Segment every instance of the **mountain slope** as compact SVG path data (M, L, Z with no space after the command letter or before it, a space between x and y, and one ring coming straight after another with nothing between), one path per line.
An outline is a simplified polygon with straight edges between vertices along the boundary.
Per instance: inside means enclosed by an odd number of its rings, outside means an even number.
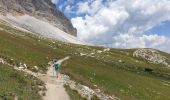
M163 64L150 63L150 61L142 58L138 58L133 56L136 49L113 49L100 47L86 46L72 44L60 42L58 41L52 42L48 40L40 38L34 35L34 33L28 33L25 31L19 30L7 24L1 22L0 27L0 58L3 58L10 63L14 65L26 64L29 69L36 72L37 71L44 73L47 71L47 63L53 59L60 59L65 57L69 55L71 58L62 65L61 69L62 73L69 75L73 79L80 83L90 87L94 89L100 89L101 92L108 94L113 95L123 100L169 100L170 98L169 93L170 95L170 69ZM159 54L164 56L169 59L170 54L165 53L157 51ZM146 70L146 68L153 69L150 71ZM0 84L0 88L4 86ZM38 70L34 67L37 66ZM14 80L17 77L13 77Z
M51 0L0 0L0 14L6 15L10 13L11 14L18 16L23 15L28 15L36 18L47 22L53 25L63 31L70 34L75 36L77 35L77 31L76 30L72 25L70 21L65 17L63 13L56 9L56 6L53 4L52 4Z
M32 17L28 15L16 16L11 15L7 15L5 16L1 16L0 19L7 22L15 27L16 26L27 30L34 33L38 33L35 35L39 35L39 36L47 38L52 40L56 40L60 41L73 43L78 44L86 44L86 43L81 41L75 37L69 34L68 34L54 26L47 22L37 19L34 17Z
M86 44L86 45L88 44L84 42L75 37L77 34L76 30L71 23L70 20L65 17L63 13L56 9L56 5L52 4L51 0L0 0L0 21L3 21L19 29L21 29L27 31L36 35L43 38L47 38L53 40L57 40L59 41L72 43L79 44Z

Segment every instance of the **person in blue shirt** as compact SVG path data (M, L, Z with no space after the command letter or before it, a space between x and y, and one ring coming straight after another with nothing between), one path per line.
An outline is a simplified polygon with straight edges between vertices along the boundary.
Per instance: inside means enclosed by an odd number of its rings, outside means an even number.
M53 67L56 73L57 79L59 76L59 72L61 64L62 63L57 62L55 63L54 63Z
M60 68L63 61L68 60L70 57L68 56L64 58L54 62L54 64L53 64L53 70L55 70L57 78L59 77L60 72L59 72ZM54 73L53 74L54 75ZM54 72L54 71L53 72Z

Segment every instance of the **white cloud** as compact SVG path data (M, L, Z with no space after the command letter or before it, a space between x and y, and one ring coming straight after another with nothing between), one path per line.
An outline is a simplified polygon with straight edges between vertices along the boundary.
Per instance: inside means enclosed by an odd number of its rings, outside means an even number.
M72 21L73 25L78 29L78 37L84 40L94 39L97 36L95 35L99 35L103 34L108 33L108 34L114 32L113 29L113 27L115 27L119 24L124 22L129 16L125 11L118 8L114 8L113 7L114 11L110 12L110 10L104 7L105 8L103 8L99 11L98 12L98 13L93 16L86 15L84 18L80 17L73 18Z
M82 17L77 17L76 19L72 19L72 23L74 23L74 26L78 29L78 33L81 33L77 35L79 36L78 37L83 40L89 39L89 37L94 38L95 38L95 36L106 32L108 29L108 28L101 24L101 25L92 18L88 16L86 16L87 20L88 21L90 22L88 22L84 21Z
M55 4L57 4L59 0L50 0Z
M79 9L77 10L78 14L86 14L86 16L82 17L78 17L72 18L72 22L75 27L77 28L78 32L78 36L79 38L90 42L98 45L102 45L114 47L125 48L150 47L155 48L170 52L170 39L165 37L166 36L152 35L148 35L144 34L145 32L146 31L160 24L165 21L170 20L170 1L166 0L133 0L119 0L115 1L111 0L107 0L107 2L103 3L103 0L87 0L86 2L82 2L77 4L77 5Z
M104 5L102 3L103 0L88 0L85 2L80 2L77 4L78 8L77 14L88 13L89 14L93 14L97 12L100 8L104 7Z
M86 13L90 11L90 8L88 2L82 3L84 2L80 2L79 4L78 2L78 9L77 13L79 14L80 13Z
M119 35L114 37L112 43L111 43L106 46L112 47L131 48L139 48L137 47L145 48L149 47L150 48L154 48L165 51L169 52L170 40L170 38L166 38L165 36L160 36L155 34L153 35L143 35L139 37L133 36L134 35L125 34L121 34Z

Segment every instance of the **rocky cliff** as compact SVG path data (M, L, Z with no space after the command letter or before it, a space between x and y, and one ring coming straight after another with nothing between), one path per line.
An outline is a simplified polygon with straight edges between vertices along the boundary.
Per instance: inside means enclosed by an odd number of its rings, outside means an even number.
M42 19L40 20L46 21L50 23L60 29L67 33L71 34L72 35L77 36L77 32L76 30L71 23L64 15L63 13L56 9L56 6L50 1L52 0L0 0L0 13L4 15L8 14L8 13L12 14L16 16L18 16L26 14L37 18L38 19Z

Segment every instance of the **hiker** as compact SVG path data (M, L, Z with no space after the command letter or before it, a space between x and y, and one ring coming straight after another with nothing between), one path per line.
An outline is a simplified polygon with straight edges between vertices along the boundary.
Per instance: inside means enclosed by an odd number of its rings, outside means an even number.
M56 73L57 79L59 76L59 71L61 64L62 63L56 62L55 62L53 66Z
M60 67L62 62L69 59L71 57L67 56L69 57L66 57L57 61L54 62L53 69L55 70L57 78L58 78L60 73L59 74ZM54 71L53 70L53 72L54 72ZM53 74L54 76L54 73Z

